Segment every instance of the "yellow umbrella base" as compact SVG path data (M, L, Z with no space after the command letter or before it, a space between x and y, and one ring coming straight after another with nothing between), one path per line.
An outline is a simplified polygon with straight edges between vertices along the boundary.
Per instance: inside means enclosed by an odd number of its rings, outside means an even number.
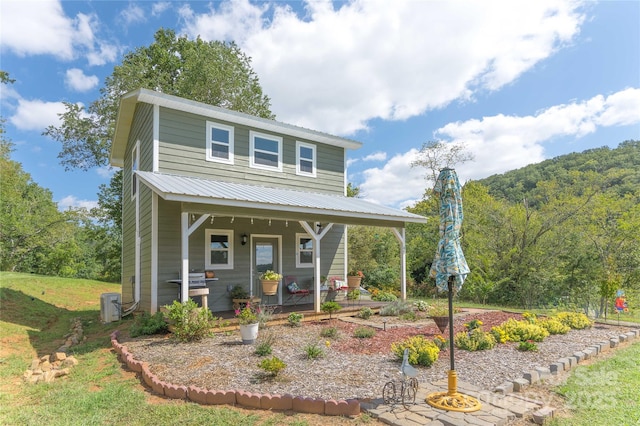
M476 398L462 394L457 392L452 394L448 392L436 392L429 394L426 398L426 402L433 407L450 411L467 412L471 412L479 410L481 407L481 403Z
M436 392L429 394L426 398L426 402L433 407L450 411L467 412L471 412L479 410L481 407L481 403L476 398L457 392L457 375L455 370L449 370L448 375L448 392Z

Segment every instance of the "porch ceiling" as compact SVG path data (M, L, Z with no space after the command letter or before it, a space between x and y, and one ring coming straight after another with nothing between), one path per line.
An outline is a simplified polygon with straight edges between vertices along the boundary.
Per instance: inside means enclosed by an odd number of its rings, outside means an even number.
M166 200L193 204L189 211L201 209L206 205L217 206L214 212L252 216L270 215L277 217L289 219L325 221L346 224L363 224L375 226L402 226L406 223L427 223L425 217L400 210L380 205L356 198L311 192L211 180L199 178L141 171L136 171L140 181Z

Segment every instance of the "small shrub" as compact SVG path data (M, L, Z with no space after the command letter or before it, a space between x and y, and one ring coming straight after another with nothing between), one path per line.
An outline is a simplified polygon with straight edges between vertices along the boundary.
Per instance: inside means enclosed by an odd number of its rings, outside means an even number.
M520 342L517 348L520 351L538 351L538 348L536 344L532 341L527 341L523 342Z
M555 318L563 324L573 329L580 329L589 328L594 324L586 315L582 313L572 312L561 312L552 317Z
M488 332L483 332L479 327L468 332L460 332L455 335L454 339L454 343L458 348L470 351L475 351L489 349L493 348L496 344L496 340L492 334Z
M408 348L409 352L408 360L409 364L414 365L431 366L438 358L440 350L432 341L428 340L423 336L419 335L410 337L401 342L392 343L391 348L392 351L399 359L403 359L404 350Z
M354 289L356 290L349 291L347 294L347 299L350 300L356 300L360 298L360 290L358 289Z
M272 320L274 315L275 306L265 305L260 305L257 311L257 317L260 329L266 328L268 322Z
M354 330L354 337L359 338L372 338L376 333L374 329L370 327L360 326Z
M255 349L255 354L259 356L264 356L268 355L272 353L272 348L274 340L274 336L271 334L267 334L261 338Z
M528 312L524 312L522 315L523 319L524 320L530 323L534 324L537 322L537 318L536 314Z
M244 299L248 298L249 295L246 289L240 285L235 285L231 290L229 293L229 297L232 299Z
M438 347L440 351L446 350L449 346L449 342L441 335L436 335L433 340L433 343Z
M398 316L409 312L413 312L413 307L410 303L400 300L396 300L380 309L380 316Z
M397 300L397 296L394 294L389 292L383 291L379 291L377 292L373 292L371 295L371 299L375 301L389 302L393 302Z
M277 376L285 367L286 369L286 364L279 358L274 356L270 358L266 358L262 360L257 365L264 370L265 370L266 374L273 377Z
M409 311L411 312L407 312L400 315L399 318L406 321L412 321L414 322L418 320L418 315L413 311Z
M365 320L370 318L373 314L373 312L371 308L367 307L362 307L364 308L361 308L357 315L360 318Z
M468 331L473 331L473 330L481 328L481 327L483 324L482 320L474 319L469 322L464 324L464 326L467 330Z
M321 304L320 308L322 312L329 313L331 319L333 313L338 311L342 309L342 306L337 303L338 302L333 301L329 301Z
M198 341L205 337L210 336L214 319L210 310L206 308L200 308L192 299L188 299L185 303L181 303L177 300L171 305L167 307L169 311L168 316L174 325L173 333L178 340L184 342Z
M546 330L552 335L565 334L570 330L570 327L561 323L558 319L554 318L547 318L538 321L538 324Z
M162 312L157 312L153 315L152 315L145 311L140 315L136 316L133 324L130 329L130 337L137 337L141 335L150 335L164 333L168 332L168 325Z
M303 318L303 314L295 312L292 312L288 315L287 320L289 325L293 327L299 327Z
M338 329L335 327L328 327L323 329L320 333L322 337L335 339L338 335Z
M518 321L512 318L511 318L501 324L492 328L492 336L502 343L508 341L518 342L530 340L537 341L541 341L549 335L549 332L538 324L533 324L525 320Z
M305 346L304 350L307 358L310 359L316 359L322 357L324 357L325 354L322 348L316 343L310 343Z
M414 306L418 311L422 312L426 312L429 308L429 306L427 302L423 300L418 300L413 302Z

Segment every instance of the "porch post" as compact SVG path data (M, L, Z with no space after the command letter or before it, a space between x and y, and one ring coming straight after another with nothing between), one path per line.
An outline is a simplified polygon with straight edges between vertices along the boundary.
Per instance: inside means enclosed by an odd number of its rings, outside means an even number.
M320 244L321 240L333 226L333 223L328 223L322 231L318 234L313 227L304 221L299 221L300 224L310 236L313 240L315 253L314 262L314 312L319 313L320 311L320 271L321 267Z
M189 212L181 212L181 254L182 258L181 267L181 302L183 303L188 300L189 284Z
M406 301L407 294L406 289L406 249L405 228L402 228L399 230L395 228L392 228L394 233L400 244L401 271L401 300Z

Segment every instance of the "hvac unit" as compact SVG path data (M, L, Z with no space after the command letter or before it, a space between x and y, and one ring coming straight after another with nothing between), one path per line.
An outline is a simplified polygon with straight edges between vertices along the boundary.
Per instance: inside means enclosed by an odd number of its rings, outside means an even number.
M115 321L119 321L121 318L121 297L120 293L103 293L100 298L101 318L102 323L109 323Z

